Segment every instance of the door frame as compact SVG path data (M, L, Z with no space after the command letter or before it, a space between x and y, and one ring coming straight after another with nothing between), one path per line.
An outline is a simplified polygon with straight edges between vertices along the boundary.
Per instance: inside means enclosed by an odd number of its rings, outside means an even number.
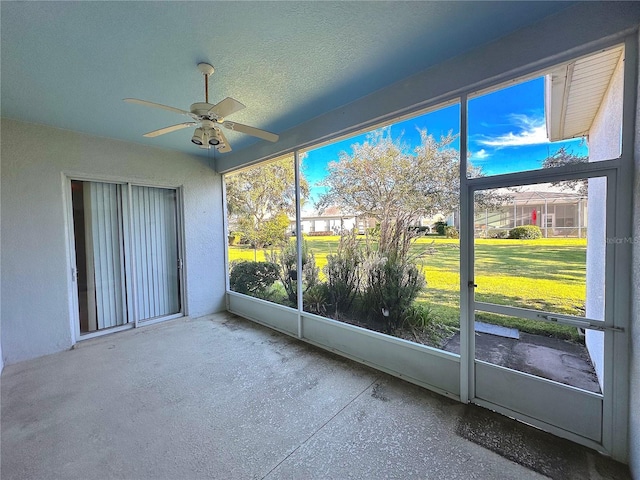
M618 370L619 360L628 357L628 316L621 315L624 310L616 308L617 298L629 291L624 284L624 276L615 274L622 271L616 242L606 241L605 322L591 322L605 328L604 353L604 385L602 397L601 423L600 432L593 430L591 435L577 433L558 421L550 421L539 413L528 413L512 402L486 401L479 392L483 388L477 382L479 364L482 375L491 374L484 363L475 359L475 344L474 325L476 308L480 305L480 310L491 308L491 304L483 304L474 300L475 278L474 233L473 229L474 195L477 190L543 183L581 178L607 177L606 238L618 238L625 230L628 219L621 222L621 209L624 202L624 176L620 174L623 167L622 159L584 164L579 173L570 168L525 172L470 179L465 179L461 192L461 207L465 212L462 218L467 220L461 227L461 400L483 406L528 423L555 434L619 458L622 449L627 449L612 433L627 426L620 412L628 409L627 388L624 384L625 375L624 368ZM554 401L567 402L579 396L591 404L592 411L597 407L593 403L595 396L571 387L501 367L494 366L504 372L503 378L511 374L512 381L526 383L528 377L541 388L558 393L558 398L547 398L545 407L551 411L554 407ZM538 312L522 310L521 316L533 318ZM562 391L575 392L574 396L567 394L562 399ZM563 315L551 315L563 322ZM594 440L593 436L600 437L599 441ZM496 311L505 309L496 306Z
M535 425L554 434L602 451L619 461L628 462L629 374L629 327L631 303L630 267L632 259L632 209L635 129L636 121L638 61L638 39L636 34L624 36L625 58L622 116L621 147L620 156L614 159L583 164L575 168L563 167L489 177L467 178L468 138L467 113L468 96L480 90L469 90L460 94L461 112L460 139L460 311L461 317L460 398L463 403L475 402L474 358L473 245L473 191L478 189L555 180L554 173L566 178L579 171L577 176L609 169L616 170L615 200L608 207L607 215L613 222L613 235L606 241L615 243L610 250L612 258L607 258L608 295L607 308L615 326L625 329L625 334L605 335L605 356L611 358L604 370L605 381L609 384L604 387L602 442L595 445L582 437L569 434L564 430L526 418L519 413L497 409L503 413ZM519 76L511 71L485 85L487 90L508 83ZM602 42L601 47L621 43L619 39ZM587 54L596 50L594 46L585 46L581 53ZM568 51L564 58L575 57L577 53ZM537 72L539 65L524 70ZM557 59L542 63L557 64Z
M63 201L65 206L65 219L67 235L68 275L68 290L69 322L72 346L81 341L134 328L143 325L150 325L189 315L186 304L186 283L183 188L179 185L157 182L142 182L138 180L125 177L112 176L90 175L74 172L62 172ZM80 333L75 237L71 181L98 182L120 184L122 189L122 205L124 237L124 252L128 259L125 258L125 274L128 279L133 279L135 274L132 239L129 233L132 229L130 209L132 197L132 185L156 188L173 189L176 193L176 220L178 257L180 266L178 270L180 305L180 311L174 314L143 321L138 320L135 307L135 281L126 281L127 311L128 322L123 325L84 334Z

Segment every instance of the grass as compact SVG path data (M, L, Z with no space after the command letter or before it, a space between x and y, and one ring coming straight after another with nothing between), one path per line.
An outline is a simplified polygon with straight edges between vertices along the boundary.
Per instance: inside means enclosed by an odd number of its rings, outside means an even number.
M584 305L586 294L586 239L551 238L534 240L475 239L475 281L477 285L475 298L479 301L580 316L584 315ZM418 238L412 248L423 268L427 282L427 287L418 299L419 303L429 306L440 324L459 327L459 295L460 287L459 264L459 240L433 236ZM579 341L577 330L571 327L479 312L475 318L485 322L512 327L528 333L541 334ZM335 252L339 236L324 237L306 237L308 246L315 256L317 266L322 270L326 263L327 255ZM264 260L264 252L251 249L244 246L231 246L229 250L229 260Z

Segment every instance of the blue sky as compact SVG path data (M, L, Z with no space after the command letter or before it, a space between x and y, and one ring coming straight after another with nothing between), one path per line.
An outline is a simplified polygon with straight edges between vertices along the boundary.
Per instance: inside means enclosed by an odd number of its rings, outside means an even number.
M541 168L542 161L563 146L573 154L586 156L588 152L585 140L579 139L550 143L547 139L544 112L544 78L541 77L469 100L468 109L469 161L472 165L481 167L484 175L493 175ZM418 129L425 129L437 138L451 131L455 134L460 133L459 121L460 107L456 104L390 126L393 138L401 138L411 151L420 141ZM307 152L308 156L303 161L303 172L309 182L313 203L324 190L314 185L327 175L327 166L330 161L338 160L340 151L351 152L351 145L366 141L366 133ZM452 146L459 149L459 139Z

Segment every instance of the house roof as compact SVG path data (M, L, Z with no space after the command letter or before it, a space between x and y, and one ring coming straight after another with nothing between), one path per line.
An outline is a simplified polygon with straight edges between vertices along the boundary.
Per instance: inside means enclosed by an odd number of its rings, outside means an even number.
M535 191L523 191L510 194L517 205L548 204L560 204L575 203L582 199L585 199L585 197L576 193L573 193L569 191L561 192Z
M229 120L280 133L433 66L498 39L571 7L574 2L420 2L338 1L316 2L66 2L0 2L1 68L1 113L4 117L210 157L211 152L197 148L190 141L193 131L189 128L153 138L143 138L142 133L186 121L174 112L123 103L122 98L133 97L184 109L204 99L203 77L195 66L200 62L209 62L217 69L210 81L209 93L213 103L230 96L244 103L247 108L234 114ZM255 138L225 129L235 153L255 143Z
M616 46L582 58L556 68L545 77L546 110L547 132L550 141L557 141L578 137L587 136L604 98L616 68L623 54L624 46Z

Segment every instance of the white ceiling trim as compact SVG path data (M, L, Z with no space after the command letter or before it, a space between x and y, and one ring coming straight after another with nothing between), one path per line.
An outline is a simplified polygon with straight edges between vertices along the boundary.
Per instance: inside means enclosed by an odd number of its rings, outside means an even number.
M579 137L587 136L608 89L617 66L624 52L624 46L617 46L577 60L556 69L546 76L545 86L546 92L546 112L548 136L550 141L556 141Z

